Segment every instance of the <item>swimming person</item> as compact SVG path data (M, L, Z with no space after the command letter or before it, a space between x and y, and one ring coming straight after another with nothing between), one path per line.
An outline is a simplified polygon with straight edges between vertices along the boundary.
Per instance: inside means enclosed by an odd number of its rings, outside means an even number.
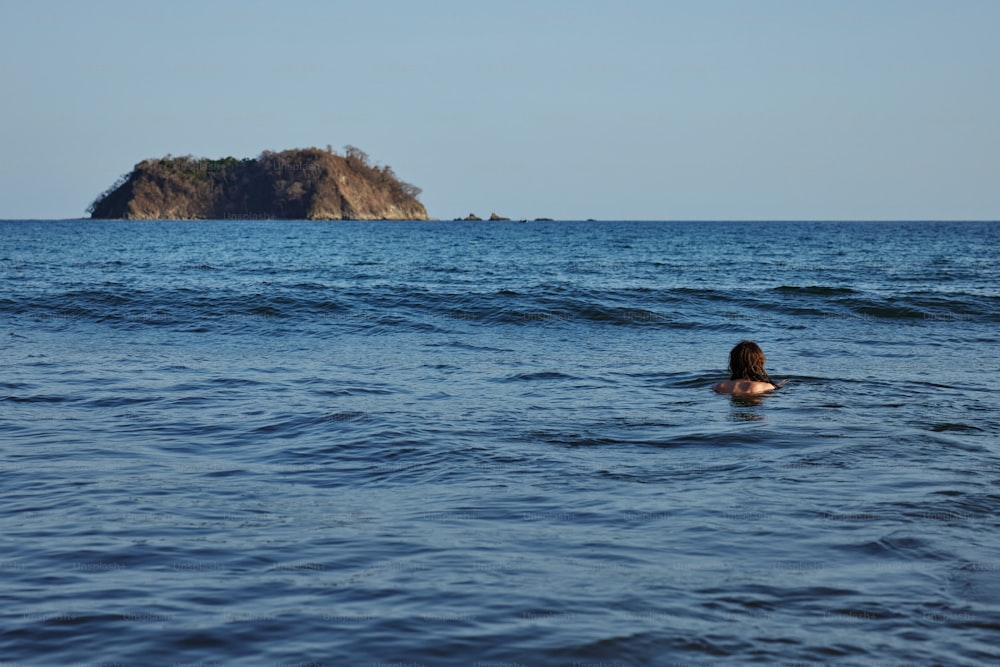
M744 340L735 346L730 352L729 359L730 380L721 382L713 386L714 391L721 394L730 394L736 396L742 396L760 394L777 389L780 385L775 384L770 378L764 368L765 356L759 346L752 341Z

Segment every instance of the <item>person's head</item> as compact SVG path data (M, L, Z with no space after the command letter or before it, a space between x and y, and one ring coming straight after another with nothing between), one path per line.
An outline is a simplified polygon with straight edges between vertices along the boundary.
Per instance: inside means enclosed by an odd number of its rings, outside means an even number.
M765 356L760 347L755 342L744 340L735 346L731 351L729 357L729 368L731 375L731 380L746 380L773 383L764 368Z

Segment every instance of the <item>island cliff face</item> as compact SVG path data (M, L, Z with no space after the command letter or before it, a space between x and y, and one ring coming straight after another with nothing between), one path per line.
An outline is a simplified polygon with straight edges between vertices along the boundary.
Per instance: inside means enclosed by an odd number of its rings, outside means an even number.
M144 160L95 200L88 209L93 219L260 219L267 218L323 220L428 220L427 212L418 199L420 189L398 179L390 168L371 165L365 152L348 145L345 156L315 148L288 150L280 152L265 151L256 159L223 158L218 160L177 157Z

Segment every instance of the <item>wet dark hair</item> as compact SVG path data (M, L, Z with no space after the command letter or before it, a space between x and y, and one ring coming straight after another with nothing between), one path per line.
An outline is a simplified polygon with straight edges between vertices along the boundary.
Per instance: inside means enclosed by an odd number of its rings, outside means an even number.
M764 369L765 357L760 347L752 341L743 340L731 350L729 357L729 368L731 375L730 380L749 380L774 384Z

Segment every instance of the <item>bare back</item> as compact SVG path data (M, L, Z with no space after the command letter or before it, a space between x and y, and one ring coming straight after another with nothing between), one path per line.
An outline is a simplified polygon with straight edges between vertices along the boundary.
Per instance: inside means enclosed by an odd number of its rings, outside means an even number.
M717 384L713 386L713 390L717 393L722 394L730 394L736 396L754 395L764 393L778 388L771 383L746 380L729 380Z

